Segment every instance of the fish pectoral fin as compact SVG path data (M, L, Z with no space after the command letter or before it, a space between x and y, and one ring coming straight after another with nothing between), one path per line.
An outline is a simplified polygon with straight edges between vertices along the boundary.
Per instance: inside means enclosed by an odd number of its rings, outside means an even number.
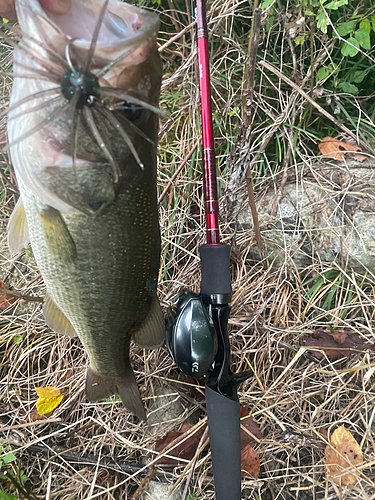
M75 263L77 258L76 245L64 220L60 212L51 206L46 205L41 208L36 204L37 211L41 220L43 232L48 246L51 252L57 259L66 263Z
M29 235L26 214L22 200L20 198L17 203L10 218L8 223L7 232L8 246L11 254L17 253L28 245L29 241Z
M141 347L153 348L158 347L162 344L165 339L165 324L164 317L158 298L154 296L149 313L142 325L132 336L135 343Z
M88 369L86 379L86 396L89 401L94 402L108 397L116 393L120 396L125 407L141 420L146 421L146 415L134 374L132 369L129 363L129 369L127 374L123 377L108 377L97 374L90 366Z
M45 298L43 310L43 314L47 325L53 330L57 333L66 335L70 337L76 337L78 336L71 323L69 320L61 310L55 303L48 293L47 293Z

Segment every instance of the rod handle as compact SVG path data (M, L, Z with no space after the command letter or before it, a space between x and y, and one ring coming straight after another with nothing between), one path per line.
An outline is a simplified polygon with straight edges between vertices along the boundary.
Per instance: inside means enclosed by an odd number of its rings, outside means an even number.
M206 386L206 402L211 450L216 494L216 500L241 500L241 445L240 422L240 403L229 399Z

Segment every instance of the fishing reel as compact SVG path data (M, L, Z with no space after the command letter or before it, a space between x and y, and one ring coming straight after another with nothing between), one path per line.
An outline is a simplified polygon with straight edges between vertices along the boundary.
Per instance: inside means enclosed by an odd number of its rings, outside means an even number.
M213 364L218 350L218 343L217 334L212 320L199 294L186 290L177 295L175 302L172 303L168 314L166 334L166 342L169 352L181 371L187 375L198 379L202 377L209 371Z
M198 379L206 375L206 387L207 387L231 400L238 401L237 386L252 375L252 371L233 374L230 368L230 347L227 327L230 308L229 304L231 299L231 285L229 267L230 249L228 245L219 245L201 245L200 250L202 276L201 285L201 291L199 295L188 290L184 290L177 296L168 313L166 329L166 342L169 352L181 371L187 375Z

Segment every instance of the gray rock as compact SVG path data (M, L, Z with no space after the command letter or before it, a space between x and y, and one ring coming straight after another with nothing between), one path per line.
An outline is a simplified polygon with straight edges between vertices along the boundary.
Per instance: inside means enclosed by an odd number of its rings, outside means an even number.
M176 489L169 497L169 491L173 488L173 485L164 483L154 482L156 481L151 481L141 496L142 500L181 500L182 496L182 489L178 487Z
M367 167L353 161L348 163L343 167L329 162L320 166L319 173L313 178L294 180L285 185L282 198L275 219L270 216L276 193L268 191L257 203L259 221L268 260L278 267L284 264L296 266L298 270L303 270L314 262L330 263L334 261L362 273L367 270L375 276L375 181L373 165L367 161ZM240 228L244 230L251 229L253 224L250 210L247 205L239 214L238 221ZM255 246L252 257L259 258L259 251Z
M147 418L148 429L153 433L162 432L166 431L163 426L164 431L160 431L160 424L169 422L180 425L185 422L195 424L199 418L199 410L190 414L191 410L185 402L183 402L177 390L170 386L162 386L155 389L154 394L154 401L150 406Z

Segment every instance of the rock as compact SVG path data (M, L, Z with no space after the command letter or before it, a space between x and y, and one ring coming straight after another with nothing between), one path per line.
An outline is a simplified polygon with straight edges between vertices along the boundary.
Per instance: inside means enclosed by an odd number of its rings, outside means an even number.
M180 487L177 487L175 491L169 496L169 493L173 487L173 485L165 483L160 483L155 481L151 481L145 490L141 497L142 500L181 500L182 495L183 491Z
M155 398L149 409L147 416L147 422L149 430L152 432L160 433L159 424L166 422L173 422L175 419L179 425L183 422L194 424L199 420L199 410L191 415L187 418L188 413L188 409L182 400L178 392L172 387L162 386L155 389L154 394Z
M276 193L269 191L257 202L259 222L268 260L279 268L284 263L295 266L300 272L314 262L331 263L335 261L340 265L344 264L362 274L367 269L375 275L375 191L374 160L364 165L352 160L343 167L343 162L329 162L321 164L319 169L314 170L315 176L287 182L284 188L283 195L278 207L277 216L271 220L270 216ZM239 227L244 230L252 228L252 218L250 210L247 205L238 216ZM255 246L252 257L259 260L259 251Z

